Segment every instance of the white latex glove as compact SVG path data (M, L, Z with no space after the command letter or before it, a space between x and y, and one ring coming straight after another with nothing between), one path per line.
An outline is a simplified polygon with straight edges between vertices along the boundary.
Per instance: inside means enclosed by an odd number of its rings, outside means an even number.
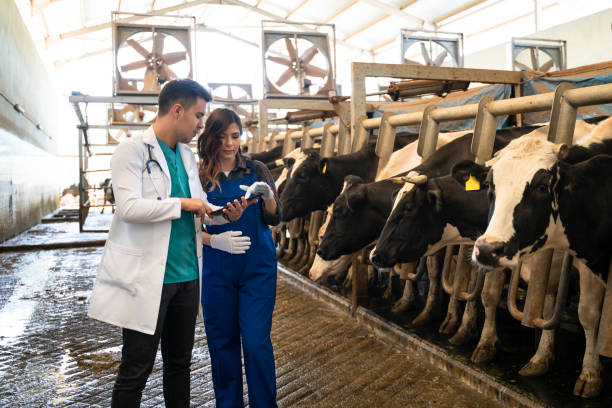
M255 195L262 194L263 199L266 200L273 198L273 193L271 187L267 183L262 181L254 182L251 186L242 185L238 186L243 190L246 191L245 195L245 199L248 200Z
M251 244L249 236L243 236L241 231L226 231L226 232L211 235L210 240L210 247L227 252L231 254L243 254L249 249Z

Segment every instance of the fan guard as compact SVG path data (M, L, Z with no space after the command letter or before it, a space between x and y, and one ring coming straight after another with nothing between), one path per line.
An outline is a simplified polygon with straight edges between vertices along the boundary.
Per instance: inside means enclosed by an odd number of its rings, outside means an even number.
M131 25L114 23L113 29L114 81L114 95L127 94L158 94L162 84L170 79L177 78L192 77L193 71L193 62L191 49L190 28L147 25Z
M218 103L227 108L234 110L240 117L247 119L252 119L254 116L253 105L234 103L229 103L229 102L234 101L238 102L242 100L246 101L252 99L252 89L251 84L225 83L210 83L207 85L211 88L213 97L213 104L216 100L220 101ZM228 103L223 103L227 101Z
M263 31L263 44L262 51L265 97L318 97L327 98L330 90L334 90L335 79L333 67L333 59L331 58L328 35L323 33L285 32Z
M463 67L463 33L433 32L425 30L420 30L417 32L425 34L413 34L415 30L402 29L401 34L401 63L413 65L442 66L442 64L449 63L455 67ZM419 50L415 58L415 53L417 46Z
M552 69L555 70L561 70L566 69L566 42L562 40L526 39L519 38L513 38L511 50L512 68L514 70L524 69L533 71L548 72Z

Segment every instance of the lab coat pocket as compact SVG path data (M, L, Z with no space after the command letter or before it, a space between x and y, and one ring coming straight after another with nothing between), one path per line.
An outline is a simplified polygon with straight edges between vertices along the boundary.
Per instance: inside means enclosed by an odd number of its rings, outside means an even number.
M144 250L140 248L132 248L121 245L108 240L104 253L101 265L101 269L100 280L107 284L121 288L129 292L132 296L136 295L137 290L136 286L141 270Z
M165 198L166 194L164 175L162 174L161 170L152 171L150 175L146 170L143 173L142 196L145 198L154 198L154 199L158 197Z

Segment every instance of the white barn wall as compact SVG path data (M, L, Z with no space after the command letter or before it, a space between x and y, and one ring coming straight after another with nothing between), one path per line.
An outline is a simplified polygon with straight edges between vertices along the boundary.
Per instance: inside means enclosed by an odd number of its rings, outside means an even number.
M0 58L2 65L0 72L0 90L5 97L0 99L0 242L40 222L41 217L58 207L58 188L57 169L58 112L60 104L66 102L61 100L45 67L17 8L13 0L0 0ZM12 104L18 104L33 121L40 124L40 130L16 110Z
M567 40L567 68L573 68L579 66L612 60L612 8L604 11L544 30L534 33L528 37L561 40ZM508 43L495 46L473 53L464 56L464 66L468 68L511 69L511 63L508 54Z

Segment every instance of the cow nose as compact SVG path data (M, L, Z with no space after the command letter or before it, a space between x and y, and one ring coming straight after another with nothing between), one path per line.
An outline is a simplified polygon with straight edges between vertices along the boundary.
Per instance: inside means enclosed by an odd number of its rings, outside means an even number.
M504 243L500 241L496 241L490 242L486 240L478 240L474 248L474 256L476 261L481 264L487 266L499 266L499 258L503 253L504 247Z
M385 267L385 259L386 257L379 251L374 251L370 253L370 262L374 265L380 267Z

